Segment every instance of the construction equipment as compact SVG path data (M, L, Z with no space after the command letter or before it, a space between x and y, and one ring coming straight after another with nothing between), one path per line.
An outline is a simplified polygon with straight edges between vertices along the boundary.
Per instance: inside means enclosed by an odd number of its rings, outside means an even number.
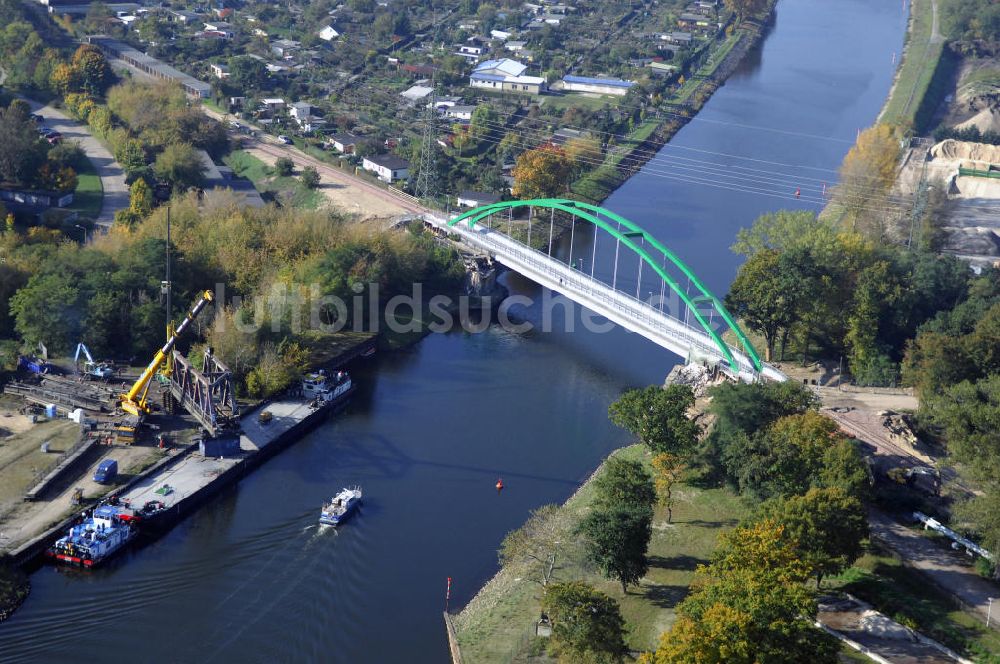
M170 355L178 339L213 298L213 292L206 290L162 348L156 354L150 363L132 386L129 391L120 396L120 406L123 411L136 417L140 418L152 411L152 407L147 400L147 395L151 380Z
M19 356L18 361L18 368L23 369L31 373L38 374L48 374L57 368L45 360L34 356Z
M74 356L74 364L85 379L108 381L114 377L115 371L114 367L108 362L95 362L89 350L85 344L80 342L77 347ZM85 358L82 371L80 371L80 358L81 352Z

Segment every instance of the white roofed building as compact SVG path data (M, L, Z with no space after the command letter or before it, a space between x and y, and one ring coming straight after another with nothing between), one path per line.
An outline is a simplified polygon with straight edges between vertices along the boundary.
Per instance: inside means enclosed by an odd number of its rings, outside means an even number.
M545 79L541 77L523 75L527 70L527 65L508 58L488 60L477 65L470 76L470 86L494 90L534 94L539 94L545 90Z

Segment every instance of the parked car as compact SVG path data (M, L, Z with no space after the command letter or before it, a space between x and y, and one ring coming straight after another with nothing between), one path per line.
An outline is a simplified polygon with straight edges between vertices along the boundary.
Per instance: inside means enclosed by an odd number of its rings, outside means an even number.
M40 124L44 121L44 117L38 114L30 114L29 116L32 120L38 124Z
M55 131L54 129L44 126L40 126L37 130L40 135L45 136Z
M53 145L61 141L62 137L61 133L57 132L53 132L45 137L48 143L53 144Z
M118 469L118 464L116 460L112 459L106 459L100 463L94 474L93 479L95 482L104 484L113 482L117 475Z
M290 138L284 135L280 135L277 137L280 142L287 145L291 145L293 142Z
M241 126L239 122L234 121L230 121L229 126L232 129L236 130L240 130Z

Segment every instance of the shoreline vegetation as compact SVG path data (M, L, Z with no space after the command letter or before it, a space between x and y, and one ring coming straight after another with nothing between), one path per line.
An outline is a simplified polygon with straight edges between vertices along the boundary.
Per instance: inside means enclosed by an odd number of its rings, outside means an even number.
M605 472L609 458L618 458L642 463L648 470L652 470L651 455L644 444L633 444L614 450L565 502L547 513L548 526L562 537L564 544L553 575L559 579L581 579L617 599L629 628L625 643L631 651L654 651L659 637L673 623L674 613L669 609L686 595L697 564L707 564L719 534L735 526L751 513L734 492L723 488L702 489L679 483L674 489L673 519L667 523L667 507L658 506L654 511L653 534L649 548L650 570L640 583L622 597L617 581L606 579L587 562L581 538L572 532L590 510L596 498L595 481ZM530 579L523 564L508 564L500 569L459 612L449 615L463 662L515 662L540 653L533 650L545 646L545 640L535 639L532 627L538 618L543 587Z
M4 556L0 556L0 624L18 609L28 596L30 588L30 583L28 577L19 567L12 564Z
M668 117L659 114L638 124L615 149L609 150L602 164L585 173L570 185L571 196L593 204L600 204L633 176L701 110L718 88L722 86L743 60L749 51L760 43L772 21L777 0L767 0L766 7L757 18L745 20L741 26L716 45L707 61L690 76L674 98Z

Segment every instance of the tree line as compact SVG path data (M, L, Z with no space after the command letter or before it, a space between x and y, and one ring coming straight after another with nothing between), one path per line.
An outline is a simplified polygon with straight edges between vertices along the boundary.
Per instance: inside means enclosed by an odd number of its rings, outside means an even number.
M699 566L689 595L676 606L677 620L662 636L658 649L639 658L650 664L705 661L794 663L804 661L837 662L838 643L810 624L817 608L808 580L821 587L824 577L842 572L860 555L868 530L865 506L871 497L871 478L856 442L838 433L835 423L818 413L816 400L806 389L793 383L747 385L723 384L711 389L708 411L715 420L707 432L691 417L695 399L689 386L650 387L626 392L609 409L610 420L631 432L647 449L643 461L611 456L593 481L593 501L575 529L589 562L607 578L620 583L623 595L646 575L655 505L665 508L669 523L676 483L726 484L755 506L753 516L723 536L709 563ZM562 538L555 505L536 510L524 527L507 535L500 550L502 564L521 563L525 574L543 587L542 610L553 621L551 652L562 661L623 661L628 651L624 642L627 626L616 599L582 582L557 579Z

